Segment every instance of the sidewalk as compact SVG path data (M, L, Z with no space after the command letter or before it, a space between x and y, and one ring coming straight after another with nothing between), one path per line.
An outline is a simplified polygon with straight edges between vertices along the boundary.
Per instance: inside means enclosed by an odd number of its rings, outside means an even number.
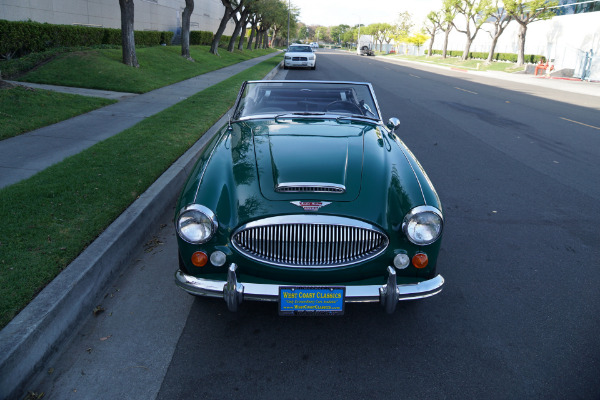
M145 119L183 100L279 53L273 53L268 55L249 60L139 95L124 93L111 94L111 92L69 88L70 93L89 95L95 92L100 97L113 96L122 101L67 120L14 137L0 141L0 188L13 184L30 177L44 169L99 142L119 133ZM15 82L22 85L35 86L30 84Z

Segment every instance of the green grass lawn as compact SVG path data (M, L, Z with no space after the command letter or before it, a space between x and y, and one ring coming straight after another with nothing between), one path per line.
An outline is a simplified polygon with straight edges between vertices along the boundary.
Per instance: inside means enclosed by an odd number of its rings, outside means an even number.
M489 70L496 71L501 71L509 73L517 72L523 70L523 67L516 67L514 63L504 62L493 62L490 64L486 64L485 60L471 59L463 61L459 58L453 57L442 58L441 56L435 55L430 57L424 56L396 55L398 54L385 54L386 57L396 58L398 59L439 65L456 68L479 71L485 71Z
M190 46L190 53L195 62L188 61L181 56L181 46L156 46L135 49L140 67L134 68L122 64L122 53L120 49L102 49L72 52L60 54L44 65L21 76L19 80L28 82L61 85L75 87L137 93L143 93L211 71L246 60L273 52L273 49L263 49L229 52L221 50L218 57L208 52L210 46Z
M236 51L232 53L221 51L219 57L209 54L209 46L191 46L191 54L196 61L192 62L180 56L180 46L156 46L137 49L137 53L140 63L140 68L131 68L121 63L121 49L78 50L73 52L53 51L48 53L49 61L40 54L33 54L21 59L0 62L0 69L8 65L19 64L11 71L30 68L32 69L19 77L19 81L47 84L135 93L142 93L231 65L243 61L271 53L273 49L260 49L242 52ZM113 100L102 99L21 87L1 86L0 91L0 140L8 138L76 116L113 103Z
M115 100L61 93L38 89L27 88L20 86L0 89L0 141L23 133L47 126L116 102Z
M0 190L0 327L4 326L24 307L62 270L144 191L213 124L231 107L244 80L261 79L282 60L282 56L277 56L201 92L115 136L104 141L43 171L28 179Z

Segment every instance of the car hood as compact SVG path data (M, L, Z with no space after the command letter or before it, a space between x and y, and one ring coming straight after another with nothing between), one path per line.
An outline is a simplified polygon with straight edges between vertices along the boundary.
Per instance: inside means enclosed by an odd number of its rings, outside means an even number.
M349 217L371 222L385 229L399 230L404 216L411 208L425 204L439 207L439 200L422 168L404 144L381 125L375 123L332 119L298 118L282 118L274 120L244 120L223 128L211 142L199 160L182 193L179 207L194 203L206 206L217 214L220 229L232 231L244 223L269 216L304 213L315 213ZM280 192L278 187L296 183L305 184L328 184L345 187L344 193L307 191Z
M292 122L288 123L254 125L253 130L254 147L261 192L266 199L273 200L287 200L291 194L299 199L316 198L335 201L350 201L356 199L360 192L362 176L364 144L364 126L360 125L321 123L302 123Z

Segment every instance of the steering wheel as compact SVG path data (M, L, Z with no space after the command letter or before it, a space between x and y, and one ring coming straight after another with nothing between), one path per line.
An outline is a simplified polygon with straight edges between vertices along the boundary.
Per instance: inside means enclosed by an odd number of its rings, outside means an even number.
M345 111L349 112L353 114L358 114L363 115L362 110L354 103L350 101L344 100L338 100L332 102L325 106L324 111L329 111L334 110L341 111Z

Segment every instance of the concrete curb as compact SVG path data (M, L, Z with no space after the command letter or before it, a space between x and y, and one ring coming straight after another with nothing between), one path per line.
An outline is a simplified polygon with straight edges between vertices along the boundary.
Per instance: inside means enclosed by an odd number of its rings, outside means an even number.
M199 156L200 151L227 121L229 111L214 125L207 132L128 208L85 250L63 271L22 311L0 332L0 399L18 398L27 391L26 384L44 367L45 363L71 336L83 319L89 316L106 287L114 280L131 259L134 249L142 245L148 234L156 228L155 224L167 207L173 206L187 177ZM281 67L280 63L263 79L271 79Z

